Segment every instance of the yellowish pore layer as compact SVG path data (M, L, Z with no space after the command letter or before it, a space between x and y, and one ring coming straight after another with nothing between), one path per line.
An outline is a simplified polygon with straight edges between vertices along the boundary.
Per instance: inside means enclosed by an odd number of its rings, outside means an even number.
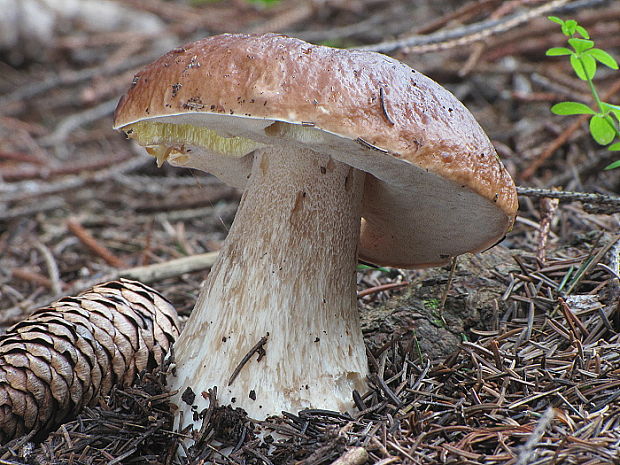
M147 152L156 158L159 166L172 155L176 164L183 165L189 157L186 146L196 146L201 147L213 153L234 158L240 158L264 145L249 139L235 136L231 137L220 136L216 131L203 127L199 127L188 124L177 124L146 121L141 121L125 126L123 130L127 136L146 148Z

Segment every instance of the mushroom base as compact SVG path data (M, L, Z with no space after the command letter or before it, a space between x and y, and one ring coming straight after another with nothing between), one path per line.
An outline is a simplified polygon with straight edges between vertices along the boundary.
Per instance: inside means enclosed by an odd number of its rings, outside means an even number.
M352 391L366 389L367 362L356 302L356 267L364 173L316 152L285 147L256 150L251 175L234 222L218 259L204 285L192 314L174 348L176 369L169 381L171 389L179 389L180 428L193 424L199 429L201 421L196 413L209 406L208 390L217 385L217 404L243 408L253 419L262 419L285 411L296 412L307 407L343 411L352 407ZM195 394L195 398L183 394L188 388Z

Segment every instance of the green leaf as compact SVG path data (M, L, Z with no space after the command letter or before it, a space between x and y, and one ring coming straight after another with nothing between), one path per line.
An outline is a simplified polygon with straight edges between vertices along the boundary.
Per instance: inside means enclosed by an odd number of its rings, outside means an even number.
M612 69L618 70L618 63L610 54L603 50L598 48L594 48L584 52L591 56L602 64Z
M577 25L576 28L576 33L578 33L585 39L590 39L589 33L587 31L584 27Z
M572 54L570 57L570 63L573 69L573 70L578 77L583 80L587 80L584 71L580 58L578 58L576 54Z
M601 108L604 114L605 113L609 113L615 117L619 124L620 122L620 106L616 105L613 105L605 102L601 102Z
M556 104L551 107L551 112L557 115L568 115L591 114L596 114L596 112L586 105L582 103L576 102L563 102Z
M590 133L595 141L601 145L606 145L612 142L616 135L616 131L606 118L600 115L595 115L590 119L589 130L590 128Z
M566 20L562 25L562 31L565 35L570 37L571 36L575 33L576 28L578 24L575 20Z
M551 21L560 25L563 25L564 23L564 21L558 17L554 16L548 16L548 19Z
M620 110L611 110L611 114L615 117L619 124L620 124Z
M608 150L613 151L620 151L620 142L616 143L615 143L608 147Z
M609 165L604 168L604 170L610 170L615 169L620 167L620 160L616 160L618 161L613 162Z
M574 52L567 48L563 47L553 47L555 48L551 48L546 51L546 56L559 56L570 55L574 53Z
M357 271L372 270L378 270L387 273L391 272L392 271L388 268L384 267L378 267L359 263L357 265Z
M581 60L585 68L586 74L587 75L589 79L593 79L596 73L597 68L597 64L595 59L588 55L586 55L581 58Z
M585 80L592 79L596 73L596 60L590 56L586 55L579 57L573 54L570 58L571 65L576 74L580 79Z
M578 53L583 52L594 47L594 41L584 39L574 38L569 38L568 42Z

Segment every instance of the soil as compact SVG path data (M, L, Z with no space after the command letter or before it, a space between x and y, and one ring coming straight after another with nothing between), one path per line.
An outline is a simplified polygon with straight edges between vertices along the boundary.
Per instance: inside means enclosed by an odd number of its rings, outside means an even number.
M518 269L508 249L498 246L484 253L475 255L468 254L460 256L450 279L451 269L432 269L421 273L403 290L401 295L375 307L370 307L361 313L363 330L368 346L373 350L378 349L393 339L397 339L407 335L415 339L421 353L432 360L441 360L458 351L461 342L472 336L471 329L485 330L498 329L499 319L506 311L507 303L500 298L506 288L505 277ZM448 286L450 290L443 305L442 300Z

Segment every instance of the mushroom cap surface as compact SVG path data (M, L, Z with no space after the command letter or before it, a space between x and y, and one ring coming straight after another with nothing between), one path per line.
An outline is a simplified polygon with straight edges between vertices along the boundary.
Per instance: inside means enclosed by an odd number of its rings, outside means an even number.
M139 122L172 124L187 128L203 127L214 131L221 137L253 141L232 155L206 147L184 130L177 141L173 135L162 141L148 142L175 148L177 164L209 171L232 185L243 188L249 174L255 148L278 144L309 148L366 172L359 255L361 259L381 265L411 268L446 264L455 255L483 250L495 244L510 228L516 215L517 199L514 183L499 159L489 139L469 111L448 91L427 77L395 59L373 52L335 49L276 34L224 34L206 38L173 50L139 72L115 110L114 127L130 133Z

